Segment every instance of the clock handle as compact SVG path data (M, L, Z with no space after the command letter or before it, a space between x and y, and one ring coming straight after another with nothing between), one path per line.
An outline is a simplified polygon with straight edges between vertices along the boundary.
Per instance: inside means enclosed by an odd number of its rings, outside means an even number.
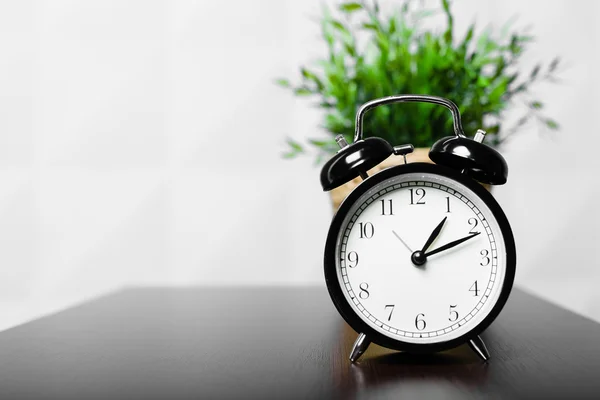
M418 102L431 103L441 105L447 108L451 111L453 119L453 126L456 137L465 137L461 121L461 118L459 110L456 104L450 100L445 98L435 96L423 95L412 95L398 95L381 98L370 101L362 105L358 110L355 121L355 131L354 142L356 142L363 139L363 121L365 113L368 111L379 106L395 103L404 102Z

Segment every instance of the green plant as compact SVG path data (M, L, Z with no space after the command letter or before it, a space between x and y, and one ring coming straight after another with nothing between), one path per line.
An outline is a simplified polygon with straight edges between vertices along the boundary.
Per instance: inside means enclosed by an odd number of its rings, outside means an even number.
M355 112L360 105L372 99L400 93L430 94L449 98L459 105L465 130L468 135L483 127L489 134L486 143L496 146L501 144L521 129L529 120L536 120L547 129L558 130L558 124L543 114L544 103L532 97L530 89L536 84L544 80L554 81L560 59L556 58L546 65L539 64L525 74L517 70L519 60L534 38L522 32L508 32L511 24L507 23L498 34L489 28L476 35L474 22L461 39L455 37L453 16L449 0L441 0L440 10L425 10L421 2L406 2L386 18L376 2L344 2L339 7L340 18L335 18L326 8L320 22L322 35L327 45L327 55L315 63L314 68L300 67L300 81L296 85L285 79L276 80L279 85L292 90L295 95L317 99L317 105L324 110L324 127L330 135L324 139L309 139L309 144L316 147L318 161L339 150L333 138L340 133L350 141L353 137ZM364 126L366 136L374 135L381 136L392 144L411 143L417 147L428 147L438 138L451 134L451 118L444 108L427 104L407 104L377 108L366 115ZM424 18L442 12L447 25L440 32L423 29ZM305 151L305 145L288 138L289 150L284 156L290 159ZM506 127L503 121L504 112L516 110L521 116L512 126Z

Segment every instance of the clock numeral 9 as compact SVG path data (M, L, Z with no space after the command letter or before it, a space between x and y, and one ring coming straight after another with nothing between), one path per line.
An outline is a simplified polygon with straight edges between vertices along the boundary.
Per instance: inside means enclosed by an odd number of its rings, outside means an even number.
M424 200L423 200L426 194L425 189L422 188L412 189L413 188L409 189L410 193L410 201L411 199L410 205L422 205L426 204ZM418 199L416 202L414 201L417 197Z
M480 232L476 231L475 230L475 229L478 225L478 219L474 218L469 218L468 220L468 224L473 227L471 229L469 232L471 234L475 234Z
M358 265L359 259L358 254L354 251L352 251L347 254L347 264L349 268L354 268Z
M421 313L417 315L415 321L415 325L416 329L423 331L426 327L426 323L424 319L419 319L426 317L424 316L426 315Z
M482 256L482 260L480 263L481 266L488 266L490 262L489 252L487 249L483 249L480 253Z
M360 234L360 238L365 238L369 239L373 237L374 233L374 228L373 224L369 222L365 223L360 222L359 225Z
M360 290L359 295L359 297L362 299L368 299L370 294L368 290L369 286L366 282L364 282L359 285Z
M381 208L382 210L381 215L393 215L393 204L392 199L390 199L388 200L389 208L389 214L387 211L388 207L386 207L386 202L383 198L381 201L380 199L381 204Z
M474 292L474 297L478 297L478 293L479 291L478 287L478 283L476 280L472 286L471 286L469 290L470 292Z
M391 320L395 305L385 305L384 309L385 307L386 311L389 307L390 308L389 315L387 320L389 321Z
M456 311L452 309L457 307L457 305L450 305L450 309L449 307L450 312L449 321L452 322L457 321L459 317L459 315L457 311Z

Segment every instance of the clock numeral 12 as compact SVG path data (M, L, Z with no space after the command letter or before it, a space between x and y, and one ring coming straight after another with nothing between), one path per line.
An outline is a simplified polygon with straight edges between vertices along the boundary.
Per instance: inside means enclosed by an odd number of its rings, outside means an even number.
M445 212L449 213L451 212L450 207L450 197L448 197L450 196L446 197L447 203L446 201L447 205L447 211Z
M426 204L424 200L423 200L426 194L425 189L422 188L412 189L413 188L409 189L410 193L410 205L422 205ZM414 200L417 197L420 196L416 202L416 204Z
M359 225L360 234L360 238L366 238L368 239L373 237L374 233L374 228L373 224L369 222L364 223L360 222Z
M389 213L385 211L387 210L386 204L386 201L383 199L379 201L381 202L382 214L380 215L393 215L393 206L392 199L390 199L388 200L389 208Z
M469 290L470 292L474 292L474 296L477 297L478 295L479 290L478 289L478 283L476 280L472 286L471 286Z

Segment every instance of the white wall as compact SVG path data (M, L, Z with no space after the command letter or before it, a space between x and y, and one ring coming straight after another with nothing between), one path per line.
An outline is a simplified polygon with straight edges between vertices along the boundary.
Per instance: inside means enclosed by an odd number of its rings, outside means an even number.
M291 162L280 159L285 136L300 138L319 134L319 112L272 84L274 77L295 75L299 64L317 57L322 48L313 18L319 15L320 1L245 0L213 1L0 1L0 284L0 329L125 285L322 283L322 250L331 214L328 197L319 190L318 171L308 157ZM482 23L500 23L518 13L523 24L531 22L539 38L528 64L560 54L568 63L563 85L541 89L550 111L564 127L553 139L539 136L535 127L511 143L505 153L511 169L508 184L494 192L513 223L519 254L517 284L600 321L600 296L594 288L600 280L595 224L599 222L598 163L594 148L600 144L596 128L600 36L595 23L600 7L595 1L569 1L478 1L456 2L457 24L463 27L475 17Z

